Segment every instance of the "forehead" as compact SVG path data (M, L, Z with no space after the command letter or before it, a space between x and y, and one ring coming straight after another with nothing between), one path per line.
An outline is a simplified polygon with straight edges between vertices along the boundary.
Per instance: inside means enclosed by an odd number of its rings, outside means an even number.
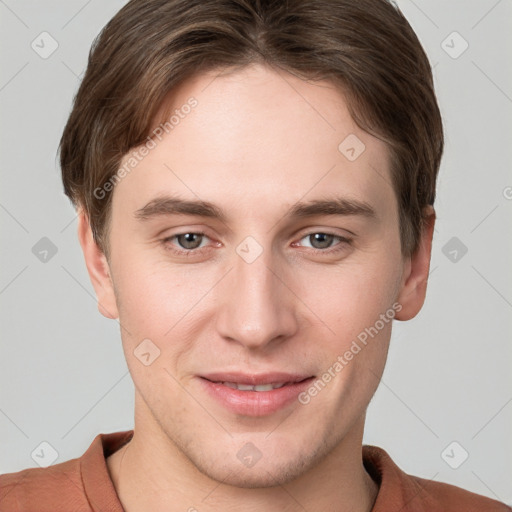
M388 149L384 143L360 129L351 118L343 93L330 82L305 82L290 74L260 65L253 65L234 72L218 71L197 75L175 88L162 106L152 131L160 129L158 138L153 135L154 145L117 186L113 201L132 213L159 194L170 193L193 199L201 198L216 204L230 203L239 208L278 209L278 204L324 197L335 192L372 203L376 209L388 209L394 200L388 166ZM132 153L122 159L125 166Z

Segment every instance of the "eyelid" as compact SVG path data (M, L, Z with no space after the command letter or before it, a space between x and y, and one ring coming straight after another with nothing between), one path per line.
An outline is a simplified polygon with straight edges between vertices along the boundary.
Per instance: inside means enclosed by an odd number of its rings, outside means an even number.
M304 236L320 233L327 234L347 239L358 236L355 233L345 228L340 228L328 226L310 226L299 230L297 237L300 238L304 238Z

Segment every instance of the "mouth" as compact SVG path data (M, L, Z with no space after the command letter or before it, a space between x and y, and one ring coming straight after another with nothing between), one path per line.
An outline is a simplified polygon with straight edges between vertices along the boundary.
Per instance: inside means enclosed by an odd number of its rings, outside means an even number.
M278 389L286 385L290 385L290 382L282 383L273 383L257 385L251 385L233 382L216 382L217 384L221 384L228 387L242 391L254 391L259 392L270 391L274 389Z
M226 409L240 415L256 417L270 415L291 405L297 398L300 392L307 388L316 376L279 373L255 374L227 373L219 373L199 376L204 390Z

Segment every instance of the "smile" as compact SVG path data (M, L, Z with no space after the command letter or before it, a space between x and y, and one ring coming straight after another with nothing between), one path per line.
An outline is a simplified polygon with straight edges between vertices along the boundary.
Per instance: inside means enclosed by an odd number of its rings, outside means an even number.
M294 402L298 403L298 395L307 388L315 377L313 376L296 375L280 373L273 373L254 375L229 373L202 375L199 380L204 391L226 410L235 414L254 417L271 415L288 407L292 407Z
M290 383L276 383L256 385L250 385L232 382L221 382L222 385L229 387L233 389L237 389L241 391L255 391L259 392L270 391L274 389L278 389Z

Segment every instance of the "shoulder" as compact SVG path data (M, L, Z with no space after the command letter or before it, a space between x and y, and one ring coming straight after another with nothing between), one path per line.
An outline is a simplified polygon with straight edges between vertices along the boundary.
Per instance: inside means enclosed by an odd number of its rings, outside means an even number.
M363 445L363 463L368 472L379 485L379 491L372 512L379 512L395 508L405 512L458 512L462 511L467 512L512 512L512 508L498 501L469 491L453 485L410 475L401 470L393 461L386 451L381 448L375 446Z
M449 512L463 510L466 512L512 512L512 508L503 503L487 497L480 495L450 484L425 479L413 476L407 475L408 478L416 484L417 488L421 489L420 495L435 507L431 510L436 510Z
M45 468L32 468L13 473L0 475L0 510L12 512L50 511L65 510L90 510L82 487L80 472L80 464L78 458Z
M32 468L13 473L0 475L0 512L92 512L92 506L96 510L107 510L111 512L120 512L122 508L110 478L105 458L114 452L131 439L133 430L97 435L85 453L80 457L44 468Z

